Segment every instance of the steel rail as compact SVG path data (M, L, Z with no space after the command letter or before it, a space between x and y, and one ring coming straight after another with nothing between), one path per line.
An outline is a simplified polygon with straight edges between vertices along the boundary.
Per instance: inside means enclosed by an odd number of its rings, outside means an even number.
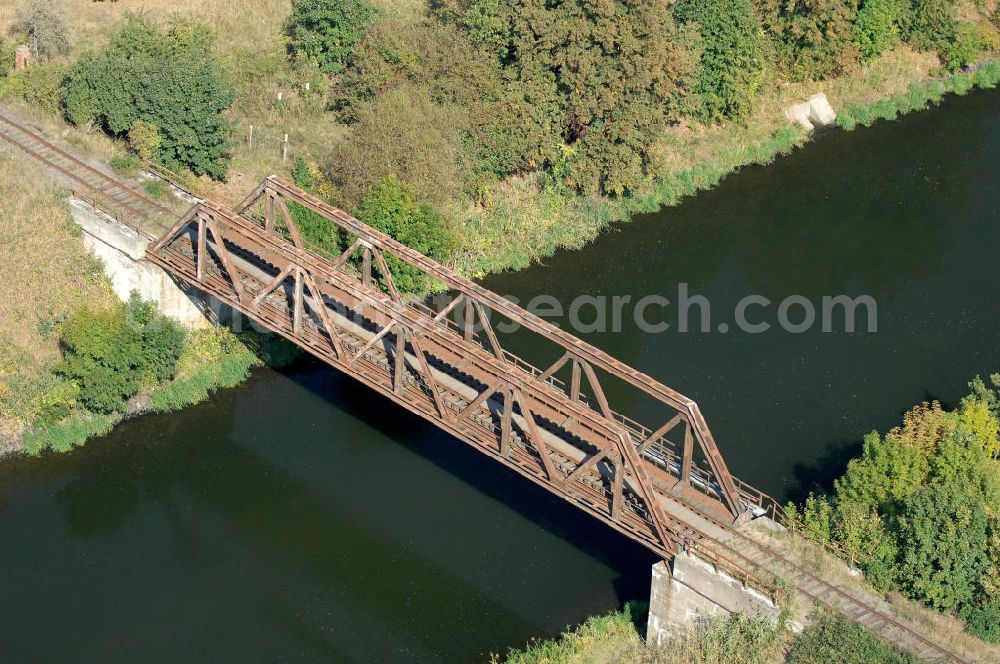
M71 164L93 175L113 188L153 208L159 213L170 214L171 209L155 201L136 189L106 174L52 143L40 135L0 112L0 122L8 125ZM50 158L44 156L7 133L0 131L0 136L23 151L83 185L87 188L108 196L108 192L85 180L79 173L73 173ZM142 218L149 218L148 214L128 203L120 204Z
M745 545L755 548L779 564L785 565L801 575L846 599L865 612L907 634L936 653L959 664L971 664L957 654L932 641L886 613L843 589L830 583L772 547L749 537L730 524L723 523L696 505L671 494L665 493L666 498L679 503L715 525L741 540ZM712 538L716 546L720 546L756 569L767 569L764 565L752 559L744 552L739 551L729 543ZM859 624L863 624L829 601L798 586L797 590L834 612L846 615Z

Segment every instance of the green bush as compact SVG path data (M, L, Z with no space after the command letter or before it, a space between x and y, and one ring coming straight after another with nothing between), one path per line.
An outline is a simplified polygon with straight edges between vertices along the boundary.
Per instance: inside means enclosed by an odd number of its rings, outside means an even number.
M525 135L531 137L527 161L535 166L555 166L565 159L567 145L573 155L561 183L579 192L623 195L639 189L648 174L649 149L660 127L684 111L697 69L696 31L676 28L668 5L658 0L636 0L614 3L596 3L580 0L552 3L545 0L515 0L509 3L481 0L472 4L467 22L480 45L497 56L516 94L510 108L523 108L523 122L530 127Z
M758 8L765 26L776 40L779 54L790 69L791 76L796 79L822 79L837 75L853 64L858 54L853 43L855 21L857 17L859 0L798 0L792 3L781 0L758 0Z
M336 74L347 64L355 44L373 22L376 14L374 7L364 0L292 0L292 12L287 25L292 51L299 57L314 63L329 74Z
M452 233L440 215L436 214L429 206L418 202L414 189L393 177L389 177L377 184L364 199L354 214L362 221L427 256L440 262L448 261L455 242ZM402 292L417 293L425 291L433 285L422 272L391 255L386 254L386 262L397 288Z
M698 116L708 122L744 118L749 111L754 97L762 82L765 54L761 24L751 0L681 0L674 6L674 16L682 23L696 23L702 38L701 47L701 69L695 90L700 101L697 111Z
M466 154L461 148L461 128L466 115L453 105L442 105L432 100L427 89L406 85L356 107L356 119L349 136L332 157L328 174L336 189L336 199L340 206L349 209L356 207L371 188L387 177L395 177L414 187L429 203L442 210L462 199L466 178L469 172Z
M64 91L62 87L68 70L64 64L54 62L42 65L37 65L24 69L12 72L5 77L0 77L0 94L25 101L36 106L46 112L57 114L62 109Z
M902 14L902 30L904 39L916 48L923 50L941 50L954 39L958 26L957 11L957 0L910 0L909 9Z
M126 400L137 393L142 386L172 378L182 347L184 333L176 323L158 314L152 304L142 302L134 293L129 302L104 310L85 308L75 311L61 327L60 338L64 354L58 369L59 374L79 385L79 402L90 411L106 414L121 410Z
M979 27L973 23L964 21L957 24L953 37L944 44L941 49L941 55L948 69L954 72L978 60L986 48L986 42Z
M222 115L234 100L212 55L214 33L207 23L176 18L164 29L141 16L129 15L103 52L83 57L71 70L66 84L65 105L68 119L75 124L95 122L114 136L126 136L139 121L145 123L145 147L154 148L156 159L171 169L189 168L196 174L208 174L217 179L225 178L228 161L230 124ZM154 128L160 138L159 142L148 140Z
M23 438L23 447L28 454L36 455L47 448L57 452L66 452L85 443L90 437L108 434L117 421L115 417L110 415L88 415L86 416L74 416L59 423L47 424L28 431Z
M858 14L855 27L854 43L864 60L870 60L875 58L897 42L899 38L899 21L901 9L901 0L865 0Z
M906 413L902 424L883 436L873 433L865 437L862 456L849 462L845 475L834 482L834 493L826 498L811 496L802 507L791 507L790 512L841 545L861 553L860 563L870 581L881 590L891 587L935 609L955 613L967 621L970 632L992 635L989 620L997 615L997 606L989 601L1000 589L1000 521L994 517L1000 510L1000 462L993 456L1000 445L994 406L1000 401L996 393L980 381L971 383L972 392L955 411L944 411L939 404L924 404ZM923 88L927 97L937 92L935 85Z
M866 629L855 623L839 617L834 617L824 613L814 616L815 620L794 640L785 660L786 664L829 664L833 662L840 664L915 664L919 661L915 657L881 641Z

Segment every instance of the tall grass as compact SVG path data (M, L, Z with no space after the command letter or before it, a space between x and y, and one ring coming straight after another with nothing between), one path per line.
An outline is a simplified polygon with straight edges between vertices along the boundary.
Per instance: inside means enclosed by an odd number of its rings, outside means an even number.
M970 73L960 72L941 80L937 79L912 84L904 93L897 94L872 102L846 105L838 114L837 122L840 127L849 131L859 126L870 126L879 120L893 120L900 116L940 103L946 94L964 95L975 88L990 89L996 87L1000 80L1000 61L992 60L984 63Z

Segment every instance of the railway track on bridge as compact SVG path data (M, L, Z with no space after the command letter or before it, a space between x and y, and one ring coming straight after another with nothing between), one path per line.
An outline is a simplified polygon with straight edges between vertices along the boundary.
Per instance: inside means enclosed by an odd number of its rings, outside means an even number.
M558 361L543 372L498 347L488 348L504 371L524 373L529 386L541 384L532 406L522 392L519 403L511 388L492 390L483 383L467 382L465 360L454 354L442 358L424 352L416 338L430 333L411 321L410 329L392 328L392 313L381 320L338 318L339 334L327 325L329 294L321 291L302 296L303 287L316 288L316 280L304 282L301 269L282 269L283 261L306 254L293 228L286 227L279 242L258 253L282 249L266 259L241 246L233 229L223 229L223 218L247 231L253 215L241 217L207 203L200 206L204 221L189 236L192 252L170 251L155 246L149 258L181 279L212 294L351 375L354 364L364 364L368 383L374 388L551 491L554 477L572 488L558 495L665 557L683 548L766 595L776 591L765 579L771 575L787 579L809 600L871 629L885 639L923 657L965 664L966 660L890 614L877 598L861 597L820 577L777 549L746 534L722 516L728 501L730 509L763 508L761 495L727 473L701 414L690 400L588 347L572 347L572 377L561 382L556 377ZM164 227L172 211L133 187L70 154L14 118L0 111L0 140L50 169L73 188L74 195L147 236L149 228ZM611 410L590 366L602 364L621 379L630 380L677 410L679 414L655 431ZM587 435L607 434L609 427L578 408L558 422L550 393L554 387L569 394L573 401L599 413L620 434L622 446L588 449ZM487 322L477 335L468 333L469 314L458 325L442 314L409 302L409 306L450 333L453 343L498 344ZM354 248L366 254L357 274L363 286L372 287L372 241L366 240ZM264 223L274 235L275 202L292 191L283 185L267 193L268 207ZM344 228L345 217L307 197L294 201L318 212ZM366 306L401 305L393 286L384 286ZM354 360L344 365L341 354L331 353L334 334ZM242 296L236 281L255 281L252 301ZM668 433L679 422L684 432L682 443L668 441ZM579 387L582 373L594 383L589 396ZM708 452L700 462L692 458L698 440ZM571 346L576 340L559 330L556 340ZM492 301L493 308L517 314L502 302ZM461 295L483 310L472 291ZM331 263L341 269L348 261L343 255ZM277 207L287 220L287 207L280 201ZM346 229L358 231L356 219ZM250 267L257 259L265 268ZM638 454L627 459L633 445ZM245 273L234 274L237 263Z
M759 514L767 511L758 493L729 475L715 448L703 418L691 401L560 331L547 336L567 352L544 371L501 349L489 323L483 322L484 304L546 334L550 329L436 265L422 263L408 250L281 181L270 180L241 207L242 215L207 202L194 209L152 248L149 258L182 280L209 293L391 399L665 557L684 549L759 591L769 593L767 577L787 578L806 599L871 629L886 640L925 658L964 663L967 659L924 636L918 628L894 616L881 599L862 596L823 578L786 554L732 526L732 514L750 508ZM598 367L653 395L678 413L654 431L612 410L595 374ZM457 293L452 303L436 311L418 302L405 302L396 290L382 251L424 268ZM287 211L291 203L324 215L357 238L340 257L322 258L304 247ZM462 298L467 300L465 319L450 320ZM574 370L567 381L555 377L571 360ZM581 374L590 377L590 395L581 392ZM667 434L680 425L684 439L667 440ZM471 334L470 323L478 315L483 329ZM381 285L371 275L375 263L383 276ZM256 214L250 206L264 200L265 210ZM284 230L275 224L278 211L286 219ZM701 463L691 458L697 447L703 453Z
M150 235L150 231L161 231L174 221L175 210L151 198L137 188L109 174L79 158L57 145L6 112L0 110L0 142L45 166L60 180L70 187L75 197L88 203L102 212L146 235Z

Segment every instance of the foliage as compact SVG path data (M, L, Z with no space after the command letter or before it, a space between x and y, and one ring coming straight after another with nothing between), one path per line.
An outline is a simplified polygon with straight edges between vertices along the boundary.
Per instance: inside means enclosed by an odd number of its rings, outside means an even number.
M992 600L1000 586L1000 461L995 457L998 446L998 422L995 414L996 394L978 379L971 383L972 392L955 411L946 411L936 403L920 405L905 414L902 425L881 436L874 432L865 437L862 455L849 463L845 475L835 482L832 496L812 496L800 507L793 507L790 512L826 537L863 554L861 564L872 583L879 589L893 588L936 609L955 613L967 620L970 631L993 638L995 632L989 621L997 616L1000 607Z
M378 183L363 200L354 214L361 220L430 258L443 262L449 259L454 243L451 230L440 216L427 205L418 202L415 189L392 176ZM392 255L386 254L386 262L395 284L400 291L414 293L424 292L433 285L422 272Z
M64 0L25 0L18 9L16 22L12 27L13 32L24 35L27 43L36 56L48 58L68 53L72 43L72 36L67 17L67 12Z
M163 139L156 125L142 119L136 119L129 128L127 138L129 146L139 157L147 161L151 161L157 158L162 145Z
M347 64L354 46L374 20L376 13L374 7L365 0L293 0L291 16L288 21L287 28L293 52L299 57L314 63L329 74L336 74Z
M464 176L469 170L460 144L461 115L456 110L434 102L426 90L405 86L356 107L356 119L349 138L334 154L327 172L336 189L336 200L347 209L357 206L371 188L386 177L394 177L411 185L432 204L439 208L462 198Z
M329 257L334 258L346 248L339 228L320 214L291 202L288 206L293 222L309 248ZM325 177L316 165L299 157L292 168L292 177L295 185L308 192L323 198L328 198L319 190Z
M696 66L693 31L676 29L666 3L650 0L597 3L575 0L553 3L542 0L515 0L509 3L481 0L473 5L467 22L480 45L495 52L518 96L516 104L525 108L524 121L532 127L528 134L534 137L524 158L536 165L555 165L565 154L564 145L573 148L565 184L576 191L622 195L637 189L647 175L649 146L658 130L685 109Z
M79 402L90 411L106 414L121 410L126 400L135 394L145 385L172 378L181 349L184 334L177 324L156 312L154 305L142 302L134 292L128 303L114 306L107 310L80 308L69 317L60 330L64 356L58 370L59 374L75 382L79 388Z
M854 43L864 60L870 60L880 55L899 40L899 21L902 8L901 0L865 0L858 13L855 28Z
M139 16L129 15L104 52L83 57L71 70L67 81L65 102L67 117L76 125L95 122L114 136L124 136L138 120L149 125L144 131L145 147L151 149L156 142L148 129L155 128L160 138L154 153L158 161L175 170L184 165L197 174L208 174L220 180L226 175L230 124L222 115L232 102L232 93L226 86L211 53L214 37L211 27L201 22L176 18L164 29Z
M707 122L717 122L726 119L739 119L745 117L762 82L765 56L762 27L751 0L680 0L674 7L674 15L680 23L697 23L701 36L701 68L695 91L701 101L697 109L698 116Z
M0 93L4 96L23 100L47 112L55 114L60 111L63 101L63 90L62 86L68 70L66 66L60 63L54 62L42 65L37 65L24 69L10 72L6 77L0 77Z
M903 14L902 26L904 39L916 48L924 50L940 50L955 37L958 22L957 15L957 0L910 0L909 10Z
M35 455L46 449L50 449L57 452L66 452L83 444L89 438L109 433L117 420L114 415L76 415L57 423L45 424L26 433L23 440L24 450L29 454Z
M982 64L971 74L955 74L945 81L935 80L911 85L906 93L900 94L865 105L847 105L838 112L838 125L850 131L858 126L869 126L880 118L890 119L940 102L946 92L950 90L963 95L971 86L987 89L996 87L1000 80L1000 62L990 61Z
M824 613L815 616L813 621L793 643L785 659L786 664L827 664L834 661L840 664L914 664L918 661L915 657L881 641L870 632L854 622Z
M953 37L942 46L941 54L948 69L953 72L958 70L976 61L986 49L986 43L980 28L974 23L963 21L957 24Z
M790 67L792 76L798 79L824 79L840 74L853 64L857 54L852 42L859 0L756 0L764 24L777 40L780 54Z

